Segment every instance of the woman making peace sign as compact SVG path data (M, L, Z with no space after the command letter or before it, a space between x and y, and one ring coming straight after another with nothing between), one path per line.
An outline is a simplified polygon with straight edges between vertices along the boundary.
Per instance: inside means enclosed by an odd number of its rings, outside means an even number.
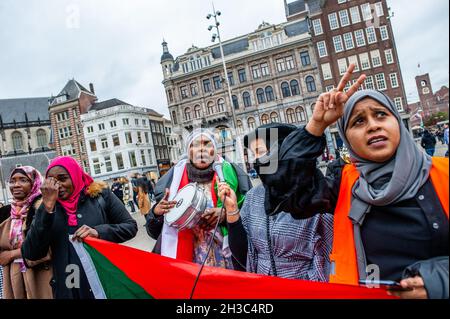
M296 218L304 219L319 212L334 212L334 236L332 252L330 256L331 268L330 282L357 285L359 280L374 279L399 281L404 291L391 293L403 298L449 298L448 271L448 228L449 166L448 159L432 158L419 149L405 127L394 103L383 93L371 90L357 91L366 78L363 74L346 93L343 89L350 80L354 67L352 63L336 89L321 95L316 103L313 115L307 125L288 136L281 146L278 174L267 177L261 176L262 181L270 187L270 197L266 209L267 213L289 212ZM324 177L320 170L315 168L315 159L322 153L326 143L324 134L325 128L337 121L339 132L351 155L352 164L344 166L338 175L331 177Z

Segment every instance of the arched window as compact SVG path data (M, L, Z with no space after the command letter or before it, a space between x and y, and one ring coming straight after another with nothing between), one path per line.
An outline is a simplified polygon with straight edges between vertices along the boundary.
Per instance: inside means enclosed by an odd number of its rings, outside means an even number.
M279 116L277 112L273 112L270 114L270 118L272 123L276 123L280 122Z
M214 114L215 110L213 102L208 102L207 107L207 111L208 115Z
M251 102L250 93L246 92L243 93L243 98L244 106L247 107L251 106Z
M266 102L264 91L262 88L258 88L260 89L257 89L256 94L257 96L258 104L261 104Z
M218 112L224 112L225 110L225 105L224 98L223 100L222 98L218 100L217 103L218 108Z
M237 120L237 129L238 133L243 133L244 131L243 124L241 120Z
M172 119L174 124L177 125L178 124L177 119L176 112L174 111L172 111Z
M295 123L297 121L294 110L290 108L286 110L286 114L287 122L290 124Z
M304 108L301 106L300 106L296 108L296 112L297 118L300 122L305 122L306 120L306 116Z
M191 111L190 107L187 107L184 112L185 118L185 120L191 120Z
M274 95L273 88L271 86L267 86L265 89L266 98L267 102L269 102L274 100Z
M194 108L194 118L200 118L201 116L201 109L200 105L196 105Z
M17 131L16 131L12 133L12 137L13 145L14 150L23 150L23 138L21 133Z
M282 92L284 98L289 97L291 96L290 87L289 89L289 84L287 82L283 82L281 85L281 88Z
M256 128L256 123L254 118L253 117L249 117L247 121L249 129L252 130Z
M310 106L311 110L311 114L315 113L314 112L315 104L313 104Z
M37 141L38 147L42 148L43 147L47 147L48 144L47 139L47 134L45 130L41 129L39 129L36 133L37 137Z
M232 98L233 105L235 109L239 109L239 104L238 97L235 95L233 95Z
M269 116L267 114L263 114L261 117L261 123L262 125L269 124L270 120Z
M308 92L314 92L316 91L316 87L314 79L312 76L307 76L306 79L305 79Z
M296 80L292 80L290 83L291 91L293 96L298 95L300 95L300 91L298 81Z

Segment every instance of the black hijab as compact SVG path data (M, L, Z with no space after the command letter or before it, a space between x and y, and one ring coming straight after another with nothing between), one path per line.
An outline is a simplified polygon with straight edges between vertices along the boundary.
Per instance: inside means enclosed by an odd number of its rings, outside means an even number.
M258 138L265 140L265 143L268 150L267 154L258 159L254 162L253 166L258 174L265 189L265 208L267 214L271 214L278 205L278 201L274 201L272 194L274 190L272 186L270 186L273 179L276 179L279 174L284 174L286 168L279 164L281 146L286 138L292 133L298 129L296 126L288 124L270 123L259 127L254 131L244 137L244 145L247 149L252 141Z

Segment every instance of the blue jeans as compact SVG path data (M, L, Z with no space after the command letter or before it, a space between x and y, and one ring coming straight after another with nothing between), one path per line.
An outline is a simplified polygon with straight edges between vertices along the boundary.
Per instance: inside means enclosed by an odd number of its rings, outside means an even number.
M435 148L428 148L427 150L426 148L426 153L431 156L433 156L435 152Z

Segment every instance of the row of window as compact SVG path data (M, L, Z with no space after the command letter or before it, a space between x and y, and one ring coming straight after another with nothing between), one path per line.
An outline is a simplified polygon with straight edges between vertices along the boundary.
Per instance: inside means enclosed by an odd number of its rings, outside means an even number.
M202 81L203 91L205 94L213 91L222 89L224 80L219 74L211 79L203 79ZM280 58L275 60L277 72L280 73L286 72L296 68L296 63L293 55ZM271 73L269 65L266 61L262 63L253 65L250 68L252 77L254 80L269 76ZM182 86L179 88L181 99L198 96L199 92L198 85L197 83L190 83L192 84ZM311 64L310 56L308 51L302 51L300 54L300 59L302 66L307 66ZM247 72L245 68L237 69L239 83L243 83L247 82ZM235 83L233 71L229 71L227 76L231 87L237 84ZM170 89L167 93L170 104L173 102L173 95Z
M22 133L18 131L14 131L11 135L12 142L14 151L19 151L24 150L24 140L23 135ZM48 147L48 140L46 131L42 129L38 129L36 132L37 144L39 148L46 147Z
M328 19L329 25L331 30L335 30L340 27L344 27L364 21L372 20L373 18L372 12L374 11L378 17L384 16L384 11L383 7L382 2L378 2L374 4L366 3L361 6L361 14L358 6L351 7L351 8L331 13L328 15ZM322 24L320 19L316 19L312 21L312 23L315 36L323 34L323 29Z
M136 139L135 143L140 144L146 143L150 143L149 136L149 132L137 132L136 137L137 135L137 141ZM117 147L121 145L119 136L118 134L114 134L111 136L112 140L112 145L113 147ZM101 137L100 140L101 149L108 149L110 144L109 145L108 137ZM125 132L125 143L128 144L133 144L133 137L131 132ZM89 142L90 146L90 150L93 152L97 151L97 143L95 139L91 139Z
M115 170L121 170L125 169L124 159L122 153L116 153L112 159L110 155L104 156L102 163L99 158L93 158L92 161L94 173L96 176L102 173L101 167L103 166L105 167L104 172L113 172L113 164L115 164L116 168ZM151 148L146 150L141 150L138 152L138 156L140 155L141 162L138 163L136 155L136 151L130 151L127 153L130 166L133 168L138 166L147 166L147 158L149 165L153 165L154 161Z
M299 83L298 81L294 79L289 82L286 81L281 83L281 92L283 97L286 98L299 95L301 94ZM257 104L262 104L276 100L272 86L268 86L264 88L258 88L256 91ZM207 115L215 114L217 112L225 112L225 103L223 98L217 100L216 106L212 101L208 102L206 109ZM184 108L184 120L198 119L202 117L200 104L193 107L193 115L191 107ZM308 75L305 79L306 86L308 92L314 92L317 90L314 78ZM244 107L249 107L253 105L251 95L248 91L242 92L242 100ZM232 95L233 108L239 109L239 99L237 95ZM175 125L176 123L176 117L172 117L174 120Z
M367 37L367 44L377 43L377 37L375 28L372 26L365 29L365 35L363 29L356 30L353 35L352 31L342 35L338 35L333 37L333 41L334 49L336 53L354 49L356 44L356 47L361 47L366 45L366 35ZM320 58L328 56L327 46L325 41L321 41L316 44ZM380 36L382 41L389 39L389 34L386 26L380 26Z
M140 125L140 122L145 127L147 127L147 121L146 119L142 119L141 121L139 119L135 119L134 124L136 125ZM117 123L116 120L113 120L109 122L109 128L112 128L110 129L117 127ZM124 126L129 126L130 124L130 122L128 118L124 118L123 117L122 122ZM101 131L105 130L105 123L99 123L98 126L98 130ZM89 133L93 133L94 131L94 127L92 126L88 126L87 128L87 132Z
M384 73L379 73L374 75L368 75L365 80L364 84L359 87L359 90L365 89L369 89L381 91L384 91L388 89L386 77ZM391 73L388 78L390 82L391 88L399 88L399 81L397 73ZM402 97L395 97L394 102L396 106L399 111L403 111L403 101ZM348 82L344 90L347 91L350 87L352 85L357 81L355 80ZM333 85L326 87L326 91L329 91L335 88Z
M197 56L191 56L188 62L182 63L181 65L184 73L187 73L198 70L211 65L211 59L209 55L205 56L195 55Z
M167 140L167 145L170 146L177 146L177 144L176 139L173 139L168 137L166 138Z
M350 56L346 58L338 59L337 62L340 76L344 74L351 63L355 64L355 72L359 72L361 70L367 70L371 68L381 67L383 64L382 58L379 49L366 52L356 55ZM323 63L321 67L324 80L328 80L333 78L331 67L330 63ZM394 59L392 49L384 50L385 56L385 64L394 64Z
M157 159L165 160L170 158L169 153L167 148L155 148L155 151Z
M304 123L308 120L304 107L300 106L295 108L290 108L285 111L286 122L291 124L296 123ZM269 114L266 113L261 115L260 120L260 125L272 123L278 123L281 121L280 117L278 113L274 111ZM247 120L247 126L249 130L255 129L257 125L255 118L251 116ZM237 120L237 129L240 134L244 132L243 120Z

